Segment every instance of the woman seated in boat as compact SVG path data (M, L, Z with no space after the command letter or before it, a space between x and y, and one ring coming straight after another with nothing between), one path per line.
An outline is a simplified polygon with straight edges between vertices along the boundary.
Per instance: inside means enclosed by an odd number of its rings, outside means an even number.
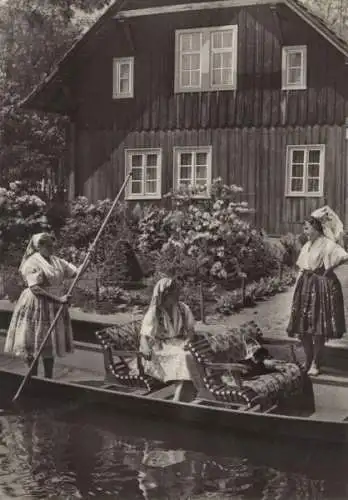
M348 261L348 253L336 242L343 231L335 229L335 225L342 229L343 227L336 214L328 206L324 209L315 212L304 224L304 232L308 239L307 243L303 247L296 263L300 270L294 293L290 319L288 327L288 333L291 337L298 335L302 342L306 356L306 365L309 375L315 376L319 374L321 366L321 360L323 348L327 340L342 337L346 329L343 294L341 285L333 269Z
M162 278L155 285L150 305L142 323L140 335L140 347L145 359L144 367L145 373L164 382L172 381L177 383L174 400L179 400L186 382L191 380L187 362L187 358L191 355L183 349L186 341L194 335L194 318L190 309L187 305L179 301L179 286L175 280L168 278Z
M49 233L40 233L33 236L30 241L22 260L19 270L27 286L20 296L13 313L6 340L4 351L24 358L30 367L60 306L64 305L63 311L53 330L51 335L42 352L45 378L53 378L54 356L62 356L73 351L72 329L68 309L69 298L63 291L64 280L75 277L78 270L74 265L53 255L54 241ZM37 376L38 367L37 363L32 373Z

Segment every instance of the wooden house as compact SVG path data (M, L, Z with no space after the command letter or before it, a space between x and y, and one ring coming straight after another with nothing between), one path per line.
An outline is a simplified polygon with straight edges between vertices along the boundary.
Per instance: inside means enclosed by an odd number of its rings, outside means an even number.
M47 78L22 104L28 108L67 115L70 120L67 161L69 166L71 196L83 195L92 200L115 197L130 167L134 174L125 196L129 200L153 202L181 184L208 185L219 175L227 183L243 186L245 199L256 211L256 223L272 235L298 231L302 220L314 209L327 202L348 224L348 200L347 179L348 157L347 141L348 89L348 43L336 35L325 23L296 0L117 0L71 49Z

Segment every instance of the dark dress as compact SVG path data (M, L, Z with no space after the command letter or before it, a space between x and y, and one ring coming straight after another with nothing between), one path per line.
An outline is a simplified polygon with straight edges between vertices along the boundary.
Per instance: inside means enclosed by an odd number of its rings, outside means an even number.
M330 271L324 276L325 269L343 260L347 255L343 248L323 236L314 249L315 255L311 255L311 247L307 244L303 247L298 262L300 268L304 265L307 269L302 268L294 293L289 323L287 330L289 336L320 335L327 340L342 337L346 330L344 307L344 302L341 284L334 272ZM318 262L322 264L312 269L308 269L311 265Z

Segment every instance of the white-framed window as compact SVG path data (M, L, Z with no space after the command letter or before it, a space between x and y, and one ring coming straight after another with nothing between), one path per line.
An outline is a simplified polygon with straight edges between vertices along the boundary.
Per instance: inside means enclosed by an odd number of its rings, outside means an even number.
M175 55L175 80L174 89L175 93L216 90L228 90L235 89L237 85L237 50L238 28L236 24L227 26L192 29L176 30Z
M188 146L186 147L175 147L173 156L174 166L174 178L173 182L175 190L180 190L180 188L191 188L198 193L195 194L196 197L205 197L209 196L212 177L212 146L201 146L196 147Z
M286 191L287 196L323 197L324 183L325 145L317 145L295 146L287 146L287 168Z
M303 90L307 88L307 46L287 46L282 48L282 90Z
M126 199L161 199L161 174L162 168L161 161L162 153L161 149L125 149L125 155L126 175L132 170L132 176L128 184L126 191Z
M134 94L134 57L128 57L124 58L113 58L113 98L116 99L129 98L133 98Z

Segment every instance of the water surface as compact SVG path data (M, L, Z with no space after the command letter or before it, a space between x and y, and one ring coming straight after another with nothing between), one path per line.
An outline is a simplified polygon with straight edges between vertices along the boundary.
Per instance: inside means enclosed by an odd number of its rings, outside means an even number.
M167 500L230 499L260 499L264 500L301 499L348 499L348 454L337 448L302 445L298 443L273 443L194 429L184 429L179 426L98 412L97 408L79 407L72 404L25 411L20 414L0 417L0 500L17 499L128 499L132 500L151 499Z

